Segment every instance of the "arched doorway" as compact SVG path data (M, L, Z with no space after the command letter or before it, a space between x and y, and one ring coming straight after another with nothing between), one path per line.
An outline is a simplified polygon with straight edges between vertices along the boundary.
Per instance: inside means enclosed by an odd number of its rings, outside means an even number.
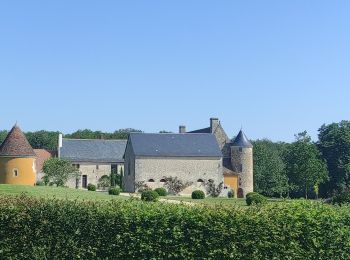
M238 198L244 198L243 189L242 188L238 188L237 195Z

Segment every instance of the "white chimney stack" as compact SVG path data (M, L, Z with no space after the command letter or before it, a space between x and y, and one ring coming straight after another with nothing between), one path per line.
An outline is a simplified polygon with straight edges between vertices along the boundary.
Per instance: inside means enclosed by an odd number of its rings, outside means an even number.
M63 136L60 132L58 140L58 158L60 158L60 149L62 148L63 144Z

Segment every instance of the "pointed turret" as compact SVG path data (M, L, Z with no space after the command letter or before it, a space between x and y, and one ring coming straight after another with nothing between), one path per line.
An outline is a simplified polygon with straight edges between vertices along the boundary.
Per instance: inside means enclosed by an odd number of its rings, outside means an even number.
M16 124L11 130L8 134L6 138L0 147L0 157L34 157L36 156L26 137L16 123Z
M243 131L244 130L240 130L240 131L235 139L232 141L231 146L243 147L248 148L252 148L253 146Z
M17 124L11 129L6 138L0 147L0 183L3 184L26 185L35 185L36 179L36 172L35 165L36 155L33 150L25 136Z
M238 185L237 197L245 197L248 192L253 192L253 145L241 129L236 138L230 143L231 149L231 161L232 167L235 172L239 174Z

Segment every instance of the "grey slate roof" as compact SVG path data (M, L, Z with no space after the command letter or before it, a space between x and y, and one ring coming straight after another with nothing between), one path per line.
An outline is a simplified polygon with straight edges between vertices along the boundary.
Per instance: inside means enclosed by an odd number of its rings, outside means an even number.
M128 140L131 142L135 156L156 157L222 157L222 154L216 140L214 135L210 134L157 134L135 133L131 133Z
M239 134L237 136L233 141L231 144L231 146L236 146L241 147L252 148L253 146L242 130L240 130Z
M94 140L88 139L63 139L62 146L60 149L60 157L75 162L85 162L108 163L120 163L124 162L123 156L124 156L127 140L102 140L98 139Z
M211 133L211 128L209 127L201 129L200 129L188 132L186 133Z

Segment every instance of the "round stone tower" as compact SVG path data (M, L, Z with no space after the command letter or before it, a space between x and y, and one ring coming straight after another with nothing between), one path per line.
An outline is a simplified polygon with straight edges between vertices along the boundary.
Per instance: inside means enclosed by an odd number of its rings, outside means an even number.
M232 167L234 172L238 173L239 177L238 178L238 185L237 198L245 198L246 194L253 191L253 146L246 136L242 130L241 130L237 136L231 144L230 143L231 149L231 161Z
M0 183L3 184L31 185L35 185L36 177L35 160L36 156L32 148L20 128L16 124L9 133L4 141L0 147Z

